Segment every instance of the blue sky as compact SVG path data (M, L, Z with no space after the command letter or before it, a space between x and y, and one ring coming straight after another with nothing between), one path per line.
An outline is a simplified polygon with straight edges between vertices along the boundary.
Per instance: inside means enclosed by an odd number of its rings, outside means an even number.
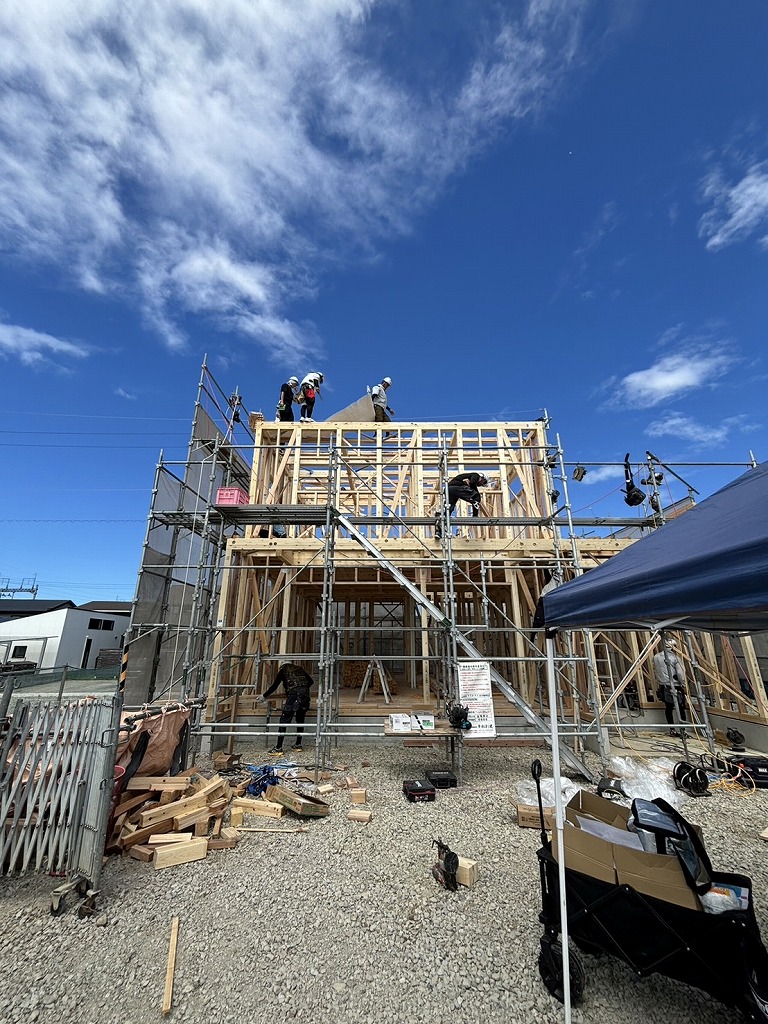
M128 5L116 0L7 0L0 8L0 448L2 455L0 581L37 578L41 597L132 598L157 455L183 456L203 357L226 392L238 387L248 408L272 412L282 378L320 368L327 379L319 417L344 407L385 373L395 380L389 398L400 420L536 418L546 407L569 461L612 464L650 449L706 495L738 474L752 450L759 462L767 458L765 321L768 232L768 8L761 0L729 5L682 0L678 3L454 0L149 0ZM575 511L623 514L621 470L606 464L570 487ZM661 498L677 500L686 490L668 476Z

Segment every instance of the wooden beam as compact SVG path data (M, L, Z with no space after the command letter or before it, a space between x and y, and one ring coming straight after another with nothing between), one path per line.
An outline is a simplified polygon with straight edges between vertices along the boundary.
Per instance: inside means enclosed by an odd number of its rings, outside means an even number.
M165 1017L171 1012L172 1002L176 955L178 940L179 926L179 916L174 916L172 920L170 940L162 1007L162 1013Z

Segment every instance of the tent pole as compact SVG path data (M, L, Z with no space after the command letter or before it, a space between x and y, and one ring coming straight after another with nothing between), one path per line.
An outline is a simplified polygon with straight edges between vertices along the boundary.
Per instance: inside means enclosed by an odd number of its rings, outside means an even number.
M555 829L557 836L558 864L563 983L564 1013L565 1024L571 1024L570 965L568 937L568 925L565 874L564 827L564 818L563 797L560 782L561 777L560 754L558 731L556 678L554 651L554 638L547 634L546 641L547 673L553 771L553 783L555 803Z
M691 671L694 683L708 749L713 756L715 752L714 735L702 686L699 667L689 630L683 632L691 666Z

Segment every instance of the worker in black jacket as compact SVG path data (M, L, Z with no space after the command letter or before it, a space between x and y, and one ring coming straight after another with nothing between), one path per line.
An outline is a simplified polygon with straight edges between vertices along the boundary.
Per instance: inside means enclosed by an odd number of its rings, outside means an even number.
M305 718L310 706L310 690L314 683L313 678L301 667L292 663L285 663L280 668L272 684L256 701L260 704L266 703L267 699L282 683L286 696L280 719L277 742L268 752L278 756L282 755L287 724L295 718L297 727L296 732L296 741L291 749L296 752L301 752Z
M475 472L464 472L450 479L447 483L449 508L447 516L451 516L459 500L467 501L472 507L472 517L478 517L480 512L481 498L479 488L488 484L487 478L483 474ZM435 530L435 534L438 539L442 536L442 525L438 516Z

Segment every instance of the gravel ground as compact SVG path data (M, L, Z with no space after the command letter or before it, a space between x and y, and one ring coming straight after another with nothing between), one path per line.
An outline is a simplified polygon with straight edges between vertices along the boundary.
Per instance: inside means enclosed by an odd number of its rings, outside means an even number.
M171 917L180 915L172 1020L195 1022L329 1021L333 1024L442 1024L451 1020L468 1024L546 1024L563 1020L563 1008L545 991L538 974L540 889L537 863L538 831L517 827L514 808L519 780L529 778L531 760L538 755L551 777L550 757L544 748L472 749L465 753L465 786L438 792L435 803L411 805L401 795L402 779L422 776L423 765L440 761L439 751L383 742L342 746L333 754L367 789L373 820L368 826L347 821L348 793L335 791L328 818L308 821L310 832L280 836L248 834L235 850L210 853L207 860L160 871L128 858L112 857L104 869L100 907L107 923L79 919L73 911L51 918L48 897L56 881L44 875L0 880L0 1022L59 1022L139 1024L160 1019ZM733 1024L742 1017L699 991L658 976L638 981L625 964L580 954L588 981L583 1001L572 1013L580 1024L668 1023ZM684 804L683 814L702 826L714 868L748 873L753 879L758 923L767 932L766 846L757 836L768 823L768 790L746 799L723 793ZM451 893L440 888L431 875L433 839L439 835L459 854L478 860L481 878L473 888ZM263 753L243 749L244 761L260 762ZM261 819L266 826L297 823L289 813L279 822Z

